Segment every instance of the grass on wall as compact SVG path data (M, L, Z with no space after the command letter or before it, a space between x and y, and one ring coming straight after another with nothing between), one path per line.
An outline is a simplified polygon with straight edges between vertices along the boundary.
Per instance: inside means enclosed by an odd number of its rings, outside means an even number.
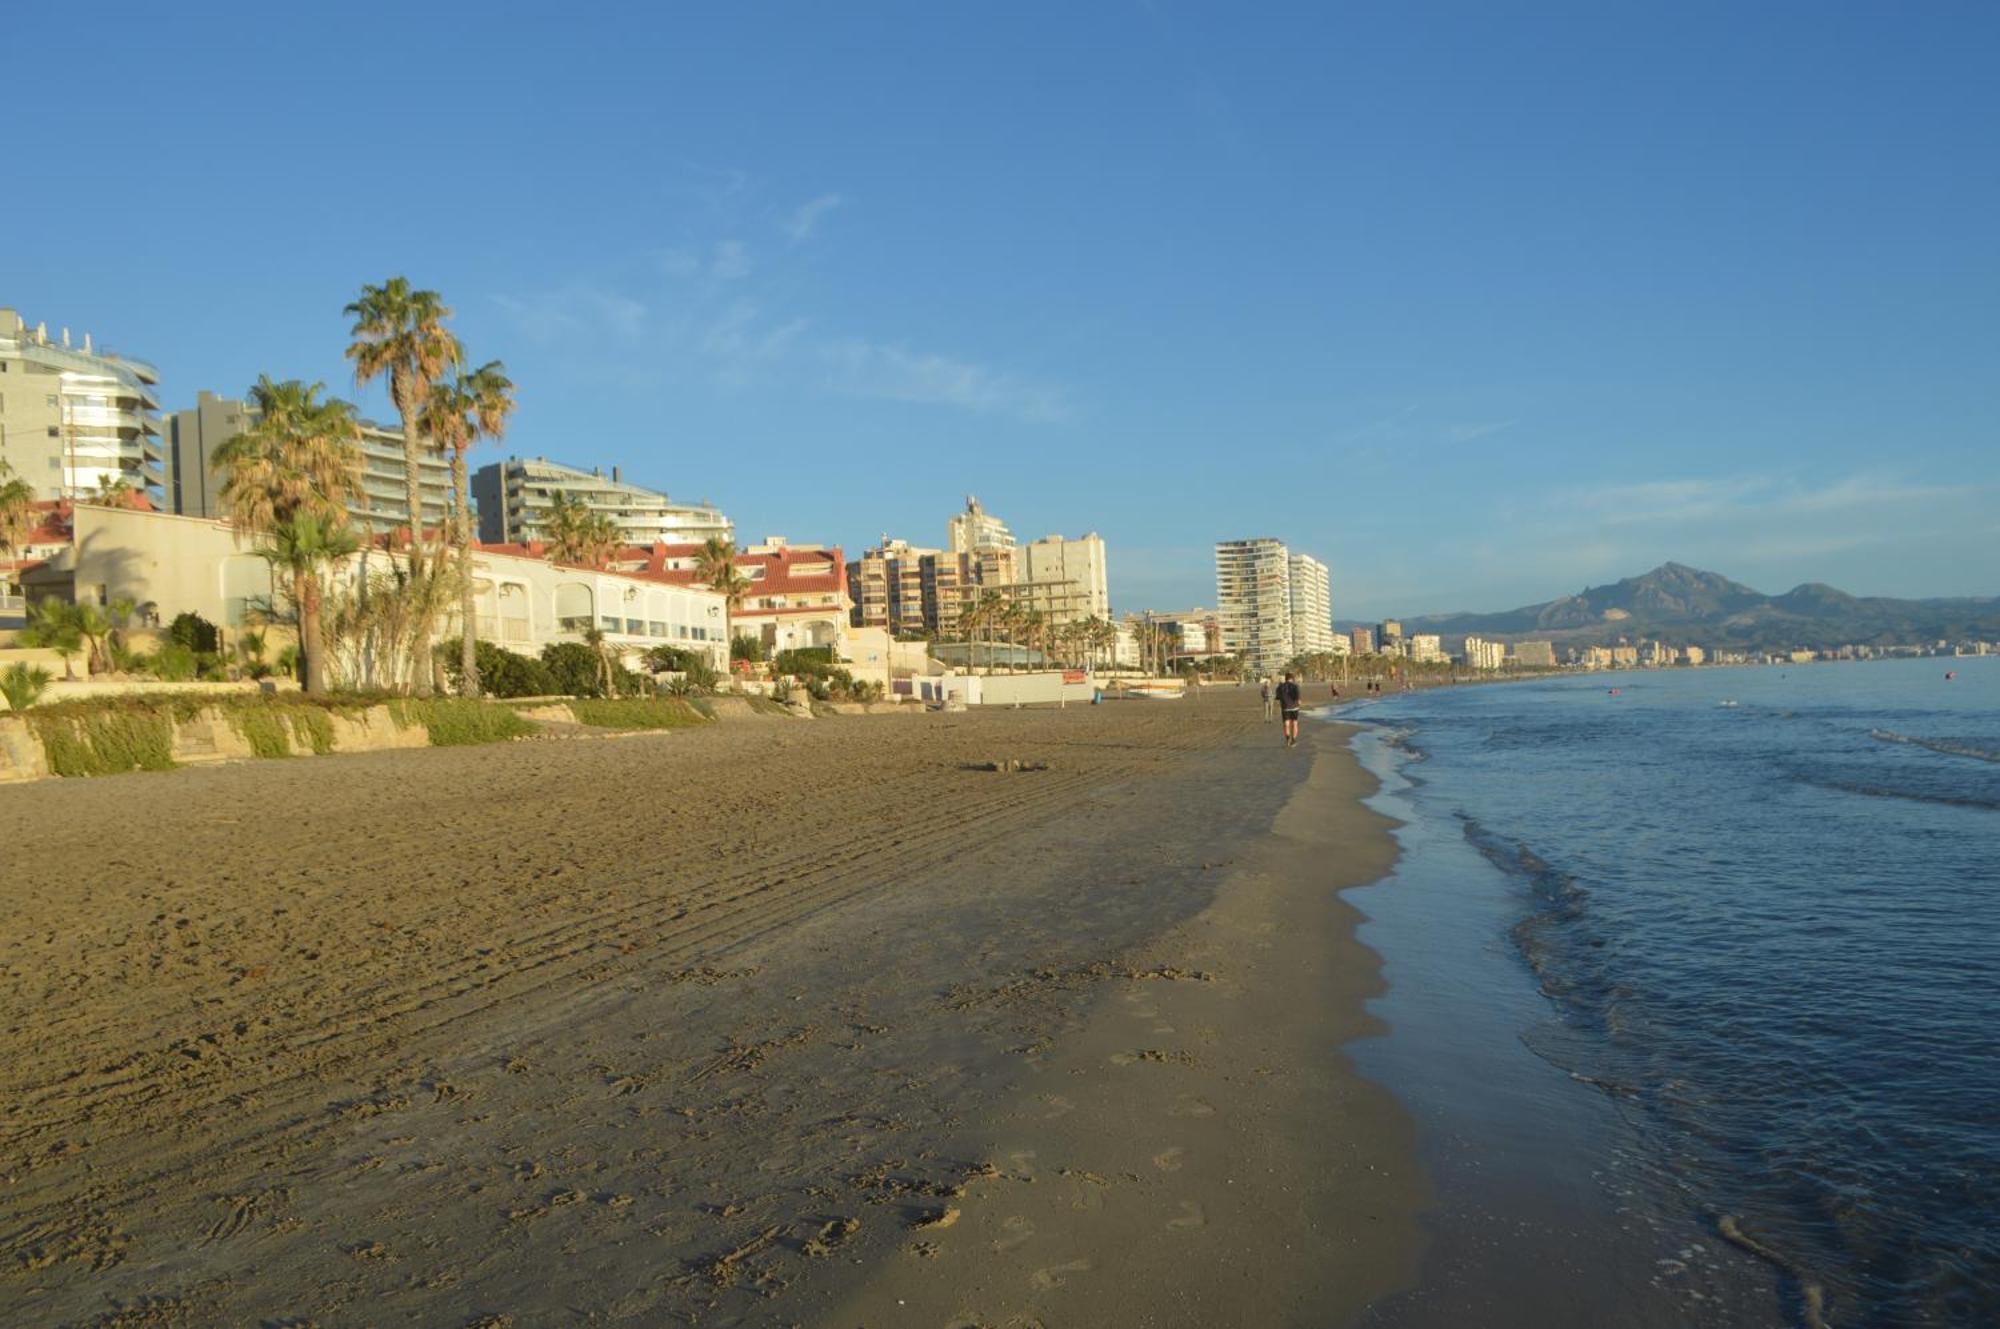
M388 703L392 719L401 728L420 725L426 729L432 746L460 746L505 741L539 732L538 726L506 706L470 699L429 698L425 699L397 699Z
M579 723L596 727L625 730L660 730L687 727L707 723L710 717L685 700L669 697L611 699L576 699L566 703Z

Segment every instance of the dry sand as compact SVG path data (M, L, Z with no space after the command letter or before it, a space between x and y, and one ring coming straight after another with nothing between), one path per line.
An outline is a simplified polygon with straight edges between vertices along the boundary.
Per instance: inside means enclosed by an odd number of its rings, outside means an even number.
M1378 877L1394 853L1384 822L1358 804L1368 782L1328 725L1288 753L1248 693L1189 702L810 722L743 721L669 734L260 763L0 789L0 1323L11 1325L1015 1325L1336 1325L1412 1275L1419 1190L1403 1113L1338 1055L1378 978L1335 888ZM968 770L1010 758L1049 770Z

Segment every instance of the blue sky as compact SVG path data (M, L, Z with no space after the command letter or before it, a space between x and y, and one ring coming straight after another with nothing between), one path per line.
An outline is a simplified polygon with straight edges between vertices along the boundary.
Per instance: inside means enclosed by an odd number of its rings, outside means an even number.
M1338 616L1512 607L1679 559L1776 591L1808 579L1875 594L2000 594L2000 78L2000 7L1984 4L1480 4L1265 7L1167 4L568 6L32 6L7 20L16 163L0 248L0 302L159 363L169 406L272 376L322 378L352 397L341 308L363 283L399 273L446 294L471 355L505 360L521 391L506 451L624 468L628 477L725 506L747 538L943 541L945 517L972 491L1024 536L1095 529L1107 539L1119 609L1212 602L1212 541L1273 534L1331 563Z

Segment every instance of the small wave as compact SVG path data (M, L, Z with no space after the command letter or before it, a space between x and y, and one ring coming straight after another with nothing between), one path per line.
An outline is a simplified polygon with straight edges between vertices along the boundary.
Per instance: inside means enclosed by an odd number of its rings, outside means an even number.
M1982 797L1928 793L1879 785L1819 779L1806 779L1801 782L1819 787L1866 797L1887 798L1985 810L2000 810L2000 799Z
M1875 729L1870 731L1870 736L1880 741L1921 748L1938 753L2000 764L2000 752L1948 740L1930 739L1903 734L1889 730Z

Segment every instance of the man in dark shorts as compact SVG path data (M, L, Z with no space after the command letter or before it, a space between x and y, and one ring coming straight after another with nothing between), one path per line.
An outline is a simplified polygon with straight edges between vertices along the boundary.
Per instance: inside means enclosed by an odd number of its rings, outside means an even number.
M1300 686L1295 680L1292 672L1288 671L1276 690L1276 698L1281 712L1286 747L1297 746L1302 698Z

